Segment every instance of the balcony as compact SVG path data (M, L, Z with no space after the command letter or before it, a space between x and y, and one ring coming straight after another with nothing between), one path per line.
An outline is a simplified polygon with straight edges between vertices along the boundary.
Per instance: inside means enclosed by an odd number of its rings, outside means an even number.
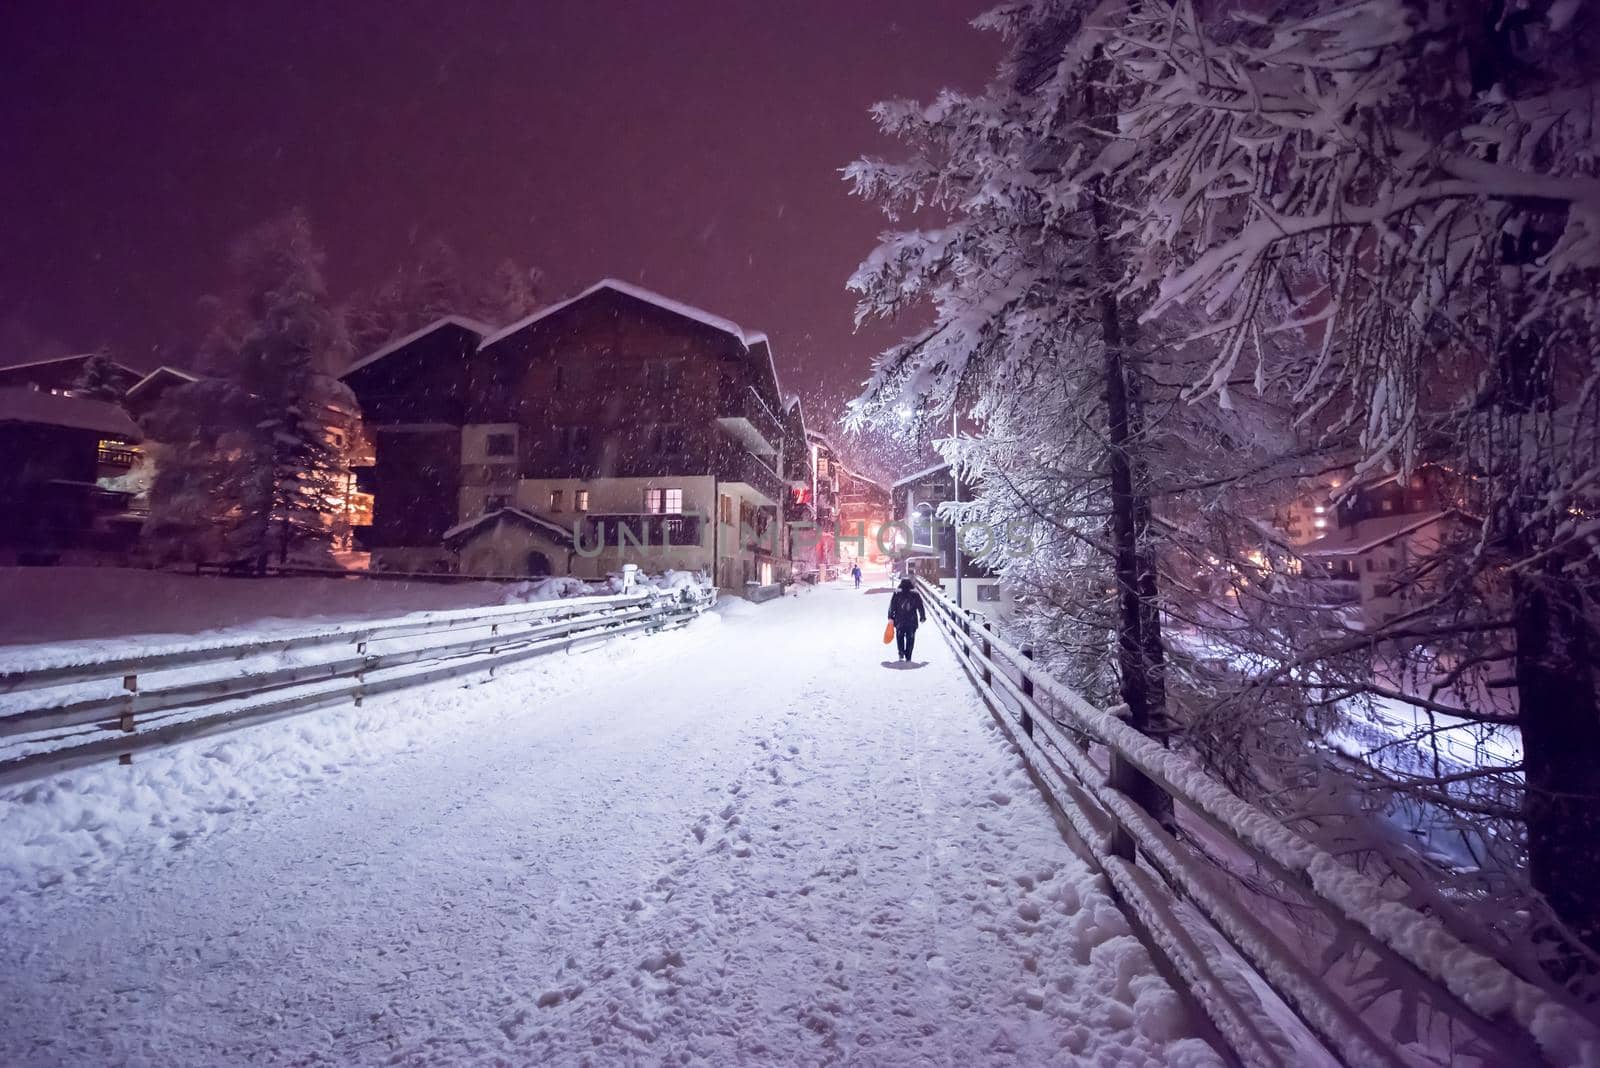
M97 450L97 463L103 466L128 470L134 466L138 458L138 453L133 449L123 445L102 441Z
M753 454L772 457L778 454L777 442L782 438L781 422L752 387L738 383L726 383L719 389L717 423L731 436Z
M724 483L743 483L765 499L767 504L778 507L788 496L786 483L777 473L757 456L737 448L725 448L718 465L717 478Z

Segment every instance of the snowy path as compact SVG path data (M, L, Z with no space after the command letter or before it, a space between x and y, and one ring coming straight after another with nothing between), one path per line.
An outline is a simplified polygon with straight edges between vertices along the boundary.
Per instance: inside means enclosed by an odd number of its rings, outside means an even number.
M936 632L924 631L916 671L881 666L883 595L830 589L541 665L470 690L439 690L380 706L355 738L322 722L281 724L135 765L139 787L116 786L114 766L0 800L0 825L17 834L1 863L0 996L7 1005L0 1064L507 1063L1214 1064L1214 1053L1187 1033L1183 1012L1095 878L1078 862ZM326 760L306 760L295 741L334 746ZM297 772L289 779L265 755L277 750Z

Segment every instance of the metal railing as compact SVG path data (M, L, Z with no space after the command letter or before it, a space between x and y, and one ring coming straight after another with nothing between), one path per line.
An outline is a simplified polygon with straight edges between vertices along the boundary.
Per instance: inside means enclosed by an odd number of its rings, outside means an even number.
M151 652L43 662L0 672L0 695L21 695L20 703L6 696L0 715L0 783L22 781L113 758L128 762L135 752L341 703L362 704L363 698L498 668L510 663L631 632L651 632L685 623L715 603L715 589L699 587L430 613L253 638L193 643Z
M1038 668L1030 654L1004 641L985 618L956 606L935 587L918 579L922 595L979 690L1047 793L1127 906L1126 912L1147 945L1163 958L1239 1059L1250 1066L1297 1063L1293 1049L1311 1038L1341 1064L1397 1066L1430 1063L1439 1046L1484 1064L1593 1064L1600 1060L1600 1028L1553 984L1519 972L1462 933L1455 917L1417 908L1229 790L1189 760L1130 728L1115 711L1097 708ZM1255 899L1195 845L1182 820L1188 820L1225 849L1252 862L1296 908L1315 916L1325 934L1319 959L1286 944ZM1411 1011L1407 1005L1375 1008L1372 976L1389 977L1433 1014L1414 1043L1399 1043L1381 1021ZM1113 784L1126 781L1117 765L1134 768L1169 794L1184 819L1166 826ZM1268 987L1307 1030L1290 1038L1250 988Z

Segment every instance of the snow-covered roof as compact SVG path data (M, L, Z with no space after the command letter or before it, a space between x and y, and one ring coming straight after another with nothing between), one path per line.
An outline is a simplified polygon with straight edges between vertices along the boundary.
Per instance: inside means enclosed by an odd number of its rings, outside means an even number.
M763 333L754 333L746 337L746 347L752 351L758 347L764 349L768 358L771 380L774 390L779 392L781 397L781 387L777 373L772 346L767 336Z
M463 316L446 315L407 335L389 342L365 357L359 359L340 374L342 378L391 354L446 325L455 325L479 337L480 341L495 328L489 325Z
M131 397L161 376L174 376L189 382L198 381L199 376L187 371L167 365L162 365L142 377L127 390L126 396Z
M128 414L115 404L90 398L69 396L24 388L0 387L0 421L64 427L94 431L127 440L139 440L139 431Z
M847 475L856 480L869 483L881 489L886 489L883 483L876 479L859 473L841 462L838 466L842 468Z
M949 462L940 462L924 469L896 480L892 485L896 487L909 483L950 467Z
M772 382L775 389L780 388L771 342L766 334L760 331L747 333L735 322L637 285L613 278L604 278L572 297L548 306L483 338L479 348L486 348L564 309L580 302L603 290L620 293L734 337L748 350L763 347L768 359Z
M1361 524L1366 528L1359 540L1351 540L1344 531L1331 532L1299 549L1301 555L1311 557L1327 557L1360 555L1439 520L1448 514L1445 510L1417 514L1404 514L1365 520Z
M98 354L92 353L81 353L0 366L0 372L6 372L28 368L44 366L70 361L80 361L88 359ZM112 360L112 364L133 374L137 372L118 361Z
M503 507L458 524L443 533L442 540L447 543L461 539L477 529L493 525L504 520L515 522L532 528L561 544L572 545L574 541L572 530L535 514L513 507Z
M550 305L501 329L482 341L481 347L487 347L551 315L586 299L603 290L611 290L626 295L733 336L747 346L767 339L761 334L746 335L737 323L639 286L612 278L606 278L592 285L575 296Z

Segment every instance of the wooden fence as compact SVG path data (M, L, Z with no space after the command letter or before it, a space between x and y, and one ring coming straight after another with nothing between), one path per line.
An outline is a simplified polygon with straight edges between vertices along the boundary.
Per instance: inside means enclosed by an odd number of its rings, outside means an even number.
M1600 1062L1600 1031L1583 1008L1542 977L1518 973L1446 911L1419 909L1224 787L1194 763L1130 728L1113 710L1098 709L1044 672L1028 653L1005 642L983 616L957 607L935 587L918 579L922 595L980 692L1053 801L1109 880L1146 944L1156 951L1243 1064L1279 1065L1300 1063L1308 1039L1339 1064L1392 1067L1431 1064L1442 1049L1461 1062L1494 1065L1594 1065ZM1322 944L1316 958L1261 918L1262 901L1198 847L1197 828L1232 855L1247 860L1290 910L1314 916ZM1179 818L1160 821L1115 784L1128 782L1128 768L1147 777L1171 797ZM1291 1011L1304 1029L1282 1027L1280 1005ZM1420 1018L1425 1023L1406 1042L1395 1038Z

